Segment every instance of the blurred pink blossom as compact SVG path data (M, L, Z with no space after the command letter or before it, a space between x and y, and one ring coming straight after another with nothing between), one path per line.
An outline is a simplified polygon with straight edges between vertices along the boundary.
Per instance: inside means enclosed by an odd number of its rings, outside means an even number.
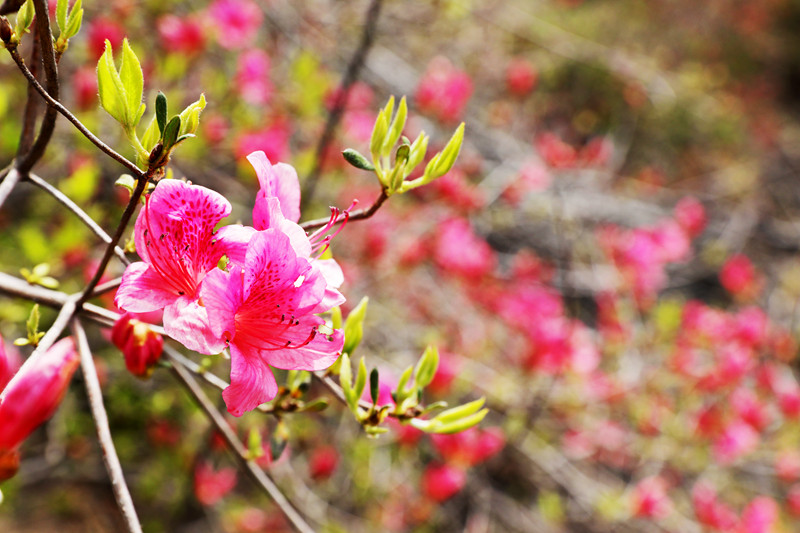
M263 14L259 5L251 0L215 0L208 8L208 14L212 22L217 28L217 41L224 49L241 49L254 44L255 38L263 19Z
M234 85L245 101L254 105L265 105L270 101L273 91L273 85L270 79L270 59L265 51L258 49L252 49L244 52L238 56L238 66L234 81Z
M472 81L466 73L454 67L448 59L442 56L437 56L430 62L417 87L415 95L415 102L422 112L433 116L443 123L452 123L459 120L468 101L473 91Z
M212 506L220 500L236 486L237 480L237 470L231 467L228 467L215 470L211 464L207 462L201 462L196 466L194 474L194 489L195 495L199 502L206 506Z

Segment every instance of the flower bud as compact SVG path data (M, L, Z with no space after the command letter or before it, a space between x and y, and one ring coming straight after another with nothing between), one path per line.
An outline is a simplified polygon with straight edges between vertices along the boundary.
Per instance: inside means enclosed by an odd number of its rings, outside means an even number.
M154 367L160 358L163 350L163 340L162 336L153 331L147 323L138 319L135 313L125 313L117 320L112 329L112 341L123 353L127 369L134 375L141 378L149 378L152 373Z
M28 358L0 395L0 470L5 471L13 458L8 452L15 450L19 445L34 429L51 416L61 401L73 374L79 363L79 357L71 338L65 338L53 345L50 349L34 358Z

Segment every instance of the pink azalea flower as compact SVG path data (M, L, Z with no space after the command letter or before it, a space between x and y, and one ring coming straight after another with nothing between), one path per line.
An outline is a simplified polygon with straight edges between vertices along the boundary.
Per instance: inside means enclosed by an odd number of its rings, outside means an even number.
M0 338L0 392L2 392L6 385L17 371L20 365L19 357L15 349L7 349L1 337Z
M221 47L228 49L240 49L252 44L263 19L263 14L258 4L248 0L218 0L209 6L208 12L214 23L219 29L217 39Z
M742 254L736 254L728 259L723 266L719 274L720 281L724 288L736 297L747 298L756 296L760 289L760 278L754 266L748 257Z
M264 105L268 103L273 93L273 86L269 76L270 66L270 59L265 51L258 49L253 49L245 52L238 57L238 66L234 85L246 102L255 105Z
M327 333L320 330L325 320L312 314L326 310L318 308L326 292L327 283L320 271L312 266L310 261L296 252L289 237L277 229L268 229L254 234L247 247L244 270L233 263L228 273L216 268L206 276L200 292L208 313L211 329L214 335L225 340L230 347L232 365L230 386L222 392L230 414L238 416L273 398L277 392L277 384L269 366L286 369L321 370L333 364L343 346L343 335L340 329Z
M770 497L760 496L753 499L744 510L742 513L740 529L742 533L771 533L778 520L778 504Z
M242 251L237 253L236 246L225 235L232 238L240 227L230 226L215 233L214 228L219 221L230 213L231 207L226 199L210 189L170 179L161 181L147 200L136 221L134 234L137 251L143 260L128 265L114 301L118 307L130 312L141 313L164 309L163 323L166 333L190 349L207 354L220 353L224 347L222 339L211 334L205 310L198 301L198 290L201 282L209 271L216 268L221 257L226 253L232 256L243 255L243 245L238 244Z
M284 120L276 120L275 122L257 131L246 132L239 135L235 142L235 153L238 158L243 158L256 151L264 151L269 159L278 161L285 159L289 149L288 145L291 132L288 122Z
M223 468L219 470L215 470L209 463L203 462L196 467L194 477L194 487L195 495L200 503L207 506L214 505L235 487L237 480L237 473L235 468Z
M671 501L667 494L667 485L663 478L657 477L650 477L642 480L637 484L633 492L633 509L636 516L644 518L661 519L669 515L672 509Z
M739 458L749 453L755 449L759 442L759 434L748 424L742 421L732 421L724 430L722 434L715 440L712 451L715 459L720 465L729 465Z
M457 121L461 115L473 91L472 81L466 73L458 69L445 57L436 56L429 64L416 90L415 100L419 108L425 113L432 115L443 123L449 123Z
M455 218L441 223L435 253L435 258L440 267L444 269L468 278L479 278L489 275L495 267L495 256L490 246L482 239L474 233L468 221L463 219Z
M509 92L520 97L525 96L535 89L538 82L539 74L535 66L525 59L518 57L511 60L506 69L506 86Z
M65 338L56 343L48 350L35 358L29 358L5 386L0 395L0 481L10 478L16 473L19 463L18 446L29 436L32 431L50 417L58 406L65 393L74 372L79 364L79 356L71 338Z
M691 196L686 196L677 203L674 209L674 217L690 238L696 237L702 233L707 223L707 218L705 209L700 201Z
M157 29L161 42L168 53L176 53L190 56L202 51L205 46L205 39L204 30L199 18L191 16L188 17L171 14L166 14L158 19L157 24Z
M466 482L466 475L464 471L459 468L448 465L434 464L430 464L426 468L423 474L422 481L422 488L425 495L436 502L442 502L448 500L462 489Z

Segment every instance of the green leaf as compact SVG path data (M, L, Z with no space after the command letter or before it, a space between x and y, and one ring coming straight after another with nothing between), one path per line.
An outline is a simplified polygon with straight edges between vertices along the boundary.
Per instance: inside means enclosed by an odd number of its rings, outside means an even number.
M64 33L64 37L68 39L76 35L81 28L83 15L82 0L76 0L69 15L67 23L67 27Z
M181 124L181 120L179 116L174 116L166 125L162 139L164 149L168 151L176 143Z
M360 343L363 337L363 321L364 321L369 298L365 296L351 312L348 316L345 322L344 331L345 338L343 351L351 355Z
M146 128L141 140L141 143L143 147L149 154L158 143L161 137L161 132L158 131L158 126L155 115Z
M434 432L440 434L449 434L461 432L475 426L483 420L488 413L488 409L483 409L473 414L448 423L444 423L435 427Z
M280 420L276 426L275 430L272 435L270 441L270 445L271 457L273 461L277 461L282 454L288 442L289 434L288 428L283 420Z
M352 398L352 368L348 354L344 352L339 359L340 363L339 382L349 406L353 411Z
M423 130L419 135L410 148L410 152L408 160L405 165L404 173L406 177L412 172L414 168L420 164L426 155L428 143L428 138Z
M121 65L119 76L125 90L126 100L126 125L130 127L135 127L138 123L144 110L142 106L143 87L144 81L141 66L138 58L129 45L127 39L124 39Z
M14 31L18 38L27 32L33 20L35 14L35 10L33 5L32 0L27 0L20 8L17 13L15 27Z
M379 373L377 368L373 368L370 374L370 392L372 401L374 405L378 403L379 387Z
M28 319L26 325L27 336L29 340L35 339L38 332L40 317L39 306L38 304L34 304Z
M398 107L397 113L388 129L383 142L381 151L381 155L386 156L390 154L392 149L399 139L405 126L407 117L407 109L406 98L403 96ZM391 110L387 116L387 123L391 114Z
M460 152L461 147L463 143L465 124L462 122L456 130L441 153L441 157L436 166L435 172L437 177L443 176L445 174L452 168Z
M356 404L361 397L364 391L366 385L367 377L367 370L364 358L362 357L360 361L355 383L353 390L353 394L355 399L354 402Z
M167 120L167 100L165 95L159 90L155 103L155 111L156 109L155 117L160 135L163 135L164 130L166 126Z
M126 105L127 97L124 86L113 62L113 51L110 43L107 39L105 42L105 50L98 62L97 69L98 92L101 106L116 120L126 126Z
M67 27L67 16L68 0L57 0L56 13L56 22L59 29L59 36L63 36Z
M181 124L182 124L179 135L180 139L187 138L187 136L195 133L199 126L199 117L206 106L206 100L204 94L201 94L199 99L185 108L180 114Z
M479 411L485 402L485 398L481 398L479 399L444 411L436 416L434 420L444 424L452 422L468 416L470 416Z
M398 405L402 403L409 395L412 389L406 389L406 385L411 377L413 371L413 367L409 366L403 373L398 381L396 389L395 397L395 401Z
M439 360L438 349L433 346L428 346L417 364L415 371L414 379L417 386L423 388L430 384L434 377L437 369Z
M357 168L364 170L371 171L375 171L375 166L370 162L361 154L357 151L353 149L348 148L343 151L342 154L344 158L348 163Z
M264 453L262 440L260 432L256 427L252 427L248 434L248 458L252 460L256 459L262 456Z

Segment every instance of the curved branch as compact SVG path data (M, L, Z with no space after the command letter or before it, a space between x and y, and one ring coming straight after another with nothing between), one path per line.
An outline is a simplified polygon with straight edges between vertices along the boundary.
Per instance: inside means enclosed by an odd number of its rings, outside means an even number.
M115 448L110 431L107 414L103 402L100 384L86 335L83 327L77 319L73 319L71 327L78 349L88 398L97 430L99 443L103 451L103 460L110 478L116 500L131 533L141 533L142 529L131 498Z
M75 126L83 135L102 151L125 167L135 176L139 178L145 178L145 173L132 162L115 151L98 138L90 131L65 107L59 102L51 97L32 74L15 48L7 48L18 67L29 82L44 99L48 105L53 107Z
M268 474L252 460L248 459L248 450L240 440L222 415L206 395L198 383L183 365L179 363L170 355L169 351L165 351L166 358L173 363L172 368L174 374L189 392L225 440L240 465L250 476L268 495L297 530L303 533L314 533L313 529L305 520L278 488Z
M112 240L110 236L84 211L67 196L58 189L37 175L29 173L27 177L32 183L44 190L73 213L106 244L110 244ZM126 265L131 264L123 250L116 245L114 251L121 261Z
M348 64L340 86L339 94L331 110L316 148L314 167L306 179L306 185L302 196L304 204L308 204L313 198L322 168L324 157L333 138L335 130L341 120L344 112L351 87L357 79L360 71L364 66L367 54L372 46L377 32L377 22L382 4L382 0L371 0L367 12L359 45L353 54Z
M12 167L0 183L0 208L3 205L8 197L22 177L21 173L16 169Z

